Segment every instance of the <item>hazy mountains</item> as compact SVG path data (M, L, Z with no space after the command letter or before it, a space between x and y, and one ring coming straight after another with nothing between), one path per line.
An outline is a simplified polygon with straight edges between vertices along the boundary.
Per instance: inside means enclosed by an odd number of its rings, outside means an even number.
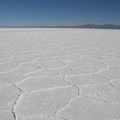
M0 26L0 28L89 28L102 29L120 29L120 25L106 24L101 25L93 24L86 24L84 25L59 25L51 26L53 25L39 26L33 26L35 25L31 26Z

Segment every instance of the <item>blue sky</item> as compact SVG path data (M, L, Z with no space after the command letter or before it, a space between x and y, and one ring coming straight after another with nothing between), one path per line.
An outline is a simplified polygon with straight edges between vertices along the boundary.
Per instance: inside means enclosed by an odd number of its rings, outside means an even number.
M86 24L119 24L120 26L120 0L0 0L0 25L67 25Z

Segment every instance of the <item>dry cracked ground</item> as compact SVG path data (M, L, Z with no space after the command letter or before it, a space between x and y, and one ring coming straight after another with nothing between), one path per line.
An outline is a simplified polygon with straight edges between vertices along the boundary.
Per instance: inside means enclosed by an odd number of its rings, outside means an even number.
M0 29L0 120L120 120L120 30L114 30L80 29L25 29L14 29Z

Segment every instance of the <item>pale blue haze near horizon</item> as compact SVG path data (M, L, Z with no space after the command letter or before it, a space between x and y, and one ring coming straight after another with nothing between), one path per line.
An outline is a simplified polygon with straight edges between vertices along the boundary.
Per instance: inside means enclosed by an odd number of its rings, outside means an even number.
M88 24L111 24L120 25L120 0L0 0L0 26L9 25L69 25Z

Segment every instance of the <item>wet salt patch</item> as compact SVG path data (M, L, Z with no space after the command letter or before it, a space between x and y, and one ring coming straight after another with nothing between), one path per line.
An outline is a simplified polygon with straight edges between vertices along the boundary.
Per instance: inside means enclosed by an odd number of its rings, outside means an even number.
M110 80L106 78L93 74L91 75L87 75L73 76L68 76L64 79L67 81L72 84L76 85L77 86L82 86L91 85L95 85L105 83L109 83Z
M115 120L120 118L120 113L119 115L120 110L120 106L116 104L107 104L103 102L96 102L89 98L85 97L79 97L75 99L69 104L69 106L67 108L59 112L60 113L56 116L60 116L69 120L69 119L72 120L107 120L111 119L111 120L115 119Z
M0 111L4 110L2 111L6 110L11 111L12 107L13 106L15 101L20 93L21 92L12 86L7 86L9 87L6 87L2 89L0 89Z
M92 97L96 99L96 100L100 100L107 103L107 102L110 103L114 103L114 104L118 103L116 104L120 103L120 92L109 84L100 84L98 85L91 85L85 86L81 88L82 90L82 95L85 96Z
M42 77L37 77L27 78L17 84L18 88L19 87L23 90L28 92L36 90L41 90L53 88L58 87L63 87L69 85L64 81L62 76L51 76L53 77L50 76L46 77L48 76L44 77L46 76Z
M65 87L67 88L58 89L47 91L39 91L25 97L26 98L22 100L20 104L16 107L17 116L22 119L28 116L39 116L37 115L42 116L40 115L47 116L54 115L57 110L62 108L63 107L68 103L70 99L77 96L78 95L77 93L77 89L76 89L72 87Z
M0 73L5 72L7 72L16 68L20 66L19 65L16 61L17 60L13 59L5 63L1 63L0 66Z

